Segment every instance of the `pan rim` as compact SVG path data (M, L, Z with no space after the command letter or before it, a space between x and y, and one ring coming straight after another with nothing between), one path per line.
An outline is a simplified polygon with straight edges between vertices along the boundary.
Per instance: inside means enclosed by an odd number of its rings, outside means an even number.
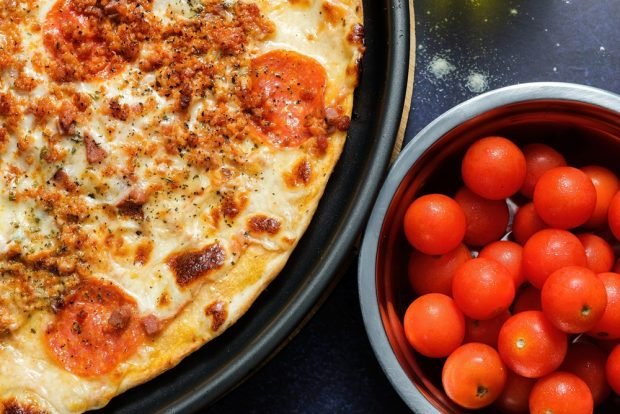
M386 11L385 21L386 29L385 38L387 42L386 83L381 85L380 102L376 105L378 110L374 117L377 127L374 131L371 154L358 180L360 186L349 206L346 217L338 221L338 228L330 230L335 240L321 256L320 262L310 270L302 285L297 287L288 300L280 305L277 312L260 331L251 335L252 342L245 346L243 354L237 353L235 358L228 358L219 366L190 387L180 384L173 398L162 397L154 410L152 402L144 401L151 413L188 413L199 412L222 396L249 375L256 371L266 359L294 334L299 325L318 302L333 282L342 264L350 254L357 239L365 224L388 167L400 125L409 74L408 67L402 62L409 62L410 40L409 0L383 0L383 7ZM122 413L131 412L142 402L133 402L127 406L109 407L109 411ZM183 374L183 368L175 367L176 374ZM218 340L226 342L226 333ZM148 388L148 383L141 386ZM363 73L361 82L365 81ZM154 396L155 401L161 397Z

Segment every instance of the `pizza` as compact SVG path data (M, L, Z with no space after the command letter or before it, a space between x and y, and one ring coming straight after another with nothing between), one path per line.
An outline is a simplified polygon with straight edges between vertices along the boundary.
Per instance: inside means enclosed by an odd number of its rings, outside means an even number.
M0 410L6 413L74 413L103 407L116 395L163 372L218 335L241 317L284 265L308 225L345 143L363 49L362 7L359 0L0 0Z

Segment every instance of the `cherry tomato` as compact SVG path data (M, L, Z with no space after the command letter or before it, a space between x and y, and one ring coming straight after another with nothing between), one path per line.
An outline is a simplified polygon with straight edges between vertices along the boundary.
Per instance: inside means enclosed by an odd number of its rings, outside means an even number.
M524 155L518 147L506 138L494 136L481 139L472 144L467 151L462 161L461 172L466 186L475 193L487 199L496 200L504 199L516 193L522 185L525 179L526 169L526 163Z
M609 205L608 214L608 225L614 236L618 240L620 240L620 190L612 199Z
M516 242L522 245L524 245L533 234L548 227L548 226L537 214L533 203L531 202L520 207L515 214L512 226L512 234Z
M505 364L514 372L519 375L530 378L539 378L552 372L560 366L567 352L567 335L558 329L539 311L526 311L511 316L504 324L500 330L498 341L498 351Z
M543 221L552 227L568 229L580 226L591 218L596 204L596 191L591 179L581 170L571 167L564 166L554 168L544 173L539 179L535 188L533 201L536 211Z
M607 358L605 371L606 373L606 378L609 385L613 390L616 394L620 394L620 345L616 345L611 352Z
M532 389L537 380L530 378L526 378L518 375L507 369L508 374L506 383L504 389L494 404L504 413L515 414L526 414L529 410L529 397Z
M405 336L412 347L424 356L438 358L447 356L463 343L465 331L465 322L463 314L450 297L442 294L431 293L419 297L411 303L405 314L404 321Z
M512 307L512 312L514 314L529 310L533 310L542 311L541 298L541 294L540 290L528 284L527 286L523 287L517 295Z
M610 272L614 264L614 251L610 244L600 237L591 233L585 233L577 236L584 247L587 261L587 267L596 273Z
M452 198L439 194L431 194L417 198L408 208L404 217L404 229L406 237L413 247L426 254L433 255L445 254L456 248L462 242L466 228L466 218L461 208Z
M493 260L482 258L476 258L470 260L459 267L454 276L452 286L453 297L456 303L463 313L472 319L483 320L494 318L507 310L514 299L515 291L513 279L506 268Z
M570 345L568 351L567 355L560 369L560 370L572 373L576 375L586 383L590 389L594 401L594 405L598 405L609 396L611 390L606 380L605 367L607 356L598 346L588 342L577 342Z
M408 275L411 286L418 295L423 295L429 293L441 293L450 296L452 295L452 279L457 268L462 264L471 259L471 252L461 243L457 248L443 255L427 255L418 251L412 251L408 264Z
M620 273L620 258L618 258L615 262L613 269L613 272L618 273Z
M566 266L552 273L547 279L541 291L541 302L544 315L559 329L568 333L581 333L591 330L603 316L607 303L607 296L605 286L595 273L586 267L574 266Z
M456 194L454 198L456 202L460 205L465 214L467 226L464 241L467 245L474 246L482 246L499 239L505 234L509 219L509 211L505 200L489 200L479 196L463 186Z
M607 304L603 316L597 323L588 333L588 334L601 339L620 339L620 274L609 272L598 274L598 276L605 286L607 298Z
M526 162L526 175L525 180L520 190L520 193L531 199L533 195L535 186L539 178L547 171L555 167L566 165L566 161L562 155L554 149L544 144L536 143L527 145L523 148L523 152Z
M557 371L546 376L538 380L531 391L529 405L531 414L547 414L551 413L560 414L588 414L593 412L594 405L591 393L586 383L574 374L561 371Z
M607 222L608 211L611 201L614 196L620 189L620 183L616 175L612 172L604 167L594 165L580 168L592 181L597 195L595 208L591 217L584 225L589 228L596 228L603 227Z
M525 281L525 278L522 269L522 247L516 243L505 240L500 240L486 245L479 253L478 257L491 259L505 266L512 276L516 289Z
M491 319L485 320L476 320L466 317L466 322L464 343L469 343L474 342L483 343L496 348L499 332L503 324L511 315L509 311L505 311L505 312Z
M526 279L535 287L540 289L549 275L556 270L566 266L587 266L587 261L584 247L576 236L567 231L558 229L544 229L531 236L525 244L523 250L523 269Z
M442 371L442 381L444 389L449 398L460 406L471 409L481 408L492 404L502 391L506 381L507 371L496 350L488 345L479 343L468 343L458 348L447 358Z

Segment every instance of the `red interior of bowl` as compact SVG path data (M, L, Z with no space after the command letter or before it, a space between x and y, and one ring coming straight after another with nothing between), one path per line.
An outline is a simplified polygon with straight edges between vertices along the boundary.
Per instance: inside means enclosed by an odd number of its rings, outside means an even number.
M427 193L442 193L452 196L463 183L460 177L460 161L467 147L477 139L491 135L500 135L511 139L519 145L536 142L546 143L564 154L569 164L577 167L593 164L603 165L620 175L620 117L617 113L594 106L572 101L535 100L496 108L462 124L445 135L428 148L412 167L399 186L387 211L379 239L376 275L378 301L383 324L392 348L403 369L418 389L440 412L451 413L467 412L451 402L441 389L441 368L443 360L428 359L414 352L408 344L404 335L402 320L407 307L415 297L407 281L407 261L411 248L403 235L402 222L405 211L414 198ZM603 412L620 412L620 403L616 397L609 400L603 408ZM494 412L491 407L483 412Z

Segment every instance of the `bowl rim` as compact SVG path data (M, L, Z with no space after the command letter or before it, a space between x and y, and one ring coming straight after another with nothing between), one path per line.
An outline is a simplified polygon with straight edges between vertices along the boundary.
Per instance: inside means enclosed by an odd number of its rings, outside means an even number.
M426 399L409 378L398 361L388 340L379 310L375 272L377 261L378 240L384 223L384 217L391 203L393 196L413 164L431 145L451 130L461 124L498 107L530 101L543 100L551 100L573 102L588 104L616 112L620 115L620 95L597 88L578 84L557 82L534 82L510 86L490 91L470 99L443 113L424 128L406 145L391 167L374 205L363 236L358 265L358 291L361 309L366 332L376 357L385 374L399 395L412 411L422 414L430 414L439 412L431 402Z

